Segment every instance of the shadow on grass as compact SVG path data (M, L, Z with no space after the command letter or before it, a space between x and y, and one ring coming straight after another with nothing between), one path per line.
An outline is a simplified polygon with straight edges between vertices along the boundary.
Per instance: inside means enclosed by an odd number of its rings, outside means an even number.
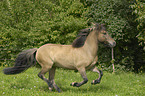
M111 88L107 86L103 85L91 85L88 87L84 86L78 87L73 87L68 85L67 87L63 86L59 86L59 87L62 91L62 93L66 92L79 93L77 92L86 93L94 93L102 91L111 91ZM48 86L41 86L40 89L42 91L49 92L47 93L57 92L54 88L53 91L49 91Z
M76 92L80 91L82 93L86 93L90 92L93 93L91 92L95 93L100 90L109 90L111 89L107 86L102 85L96 86L98 85L92 85L94 86L84 87L77 88L73 87L64 87L60 88L64 91L62 92L66 92L69 91Z

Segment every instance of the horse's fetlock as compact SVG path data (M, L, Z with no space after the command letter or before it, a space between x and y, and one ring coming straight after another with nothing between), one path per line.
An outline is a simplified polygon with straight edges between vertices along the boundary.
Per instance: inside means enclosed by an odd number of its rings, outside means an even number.
M103 72L100 70L99 69L101 76L103 76Z
M87 83L88 81L88 79L86 77L84 80L84 83Z

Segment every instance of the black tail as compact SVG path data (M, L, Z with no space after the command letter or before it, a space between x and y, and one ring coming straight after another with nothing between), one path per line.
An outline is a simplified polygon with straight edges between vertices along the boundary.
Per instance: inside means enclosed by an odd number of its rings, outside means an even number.
M14 67L4 69L3 72L4 70L4 74L10 75L11 74L16 74L20 73L24 71L30 67L36 64L36 60L35 57L37 49L38 48L34 48L32 49L27 50L20 52L22 53L19 53L18 57L16 59Z

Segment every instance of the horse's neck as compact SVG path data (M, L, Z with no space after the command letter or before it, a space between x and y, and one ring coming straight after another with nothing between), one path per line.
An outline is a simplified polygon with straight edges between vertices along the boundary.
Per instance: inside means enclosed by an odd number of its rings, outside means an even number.
M89 54L90 52L92 56L95 57L96 57L97 53L98 47L97 35L96 35L95 31L94 31L90 33L87 38L84 46L85 49L88 50Z

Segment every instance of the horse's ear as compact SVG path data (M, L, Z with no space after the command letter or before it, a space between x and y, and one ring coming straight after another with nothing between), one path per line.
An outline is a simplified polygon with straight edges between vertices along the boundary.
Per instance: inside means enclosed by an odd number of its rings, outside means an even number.
M105 24L101 24L101 27L106 27L108 25Z
M101 24L101 30L104 29L102 30L106 30L106 24Z
M96 24L92 22L91 21L91 25L95 26Z
M101 27L99 23L96 23L95 25L95 29L98 30L100 30Z
M102 24L100 25L105 27L106 25L107 24Z

